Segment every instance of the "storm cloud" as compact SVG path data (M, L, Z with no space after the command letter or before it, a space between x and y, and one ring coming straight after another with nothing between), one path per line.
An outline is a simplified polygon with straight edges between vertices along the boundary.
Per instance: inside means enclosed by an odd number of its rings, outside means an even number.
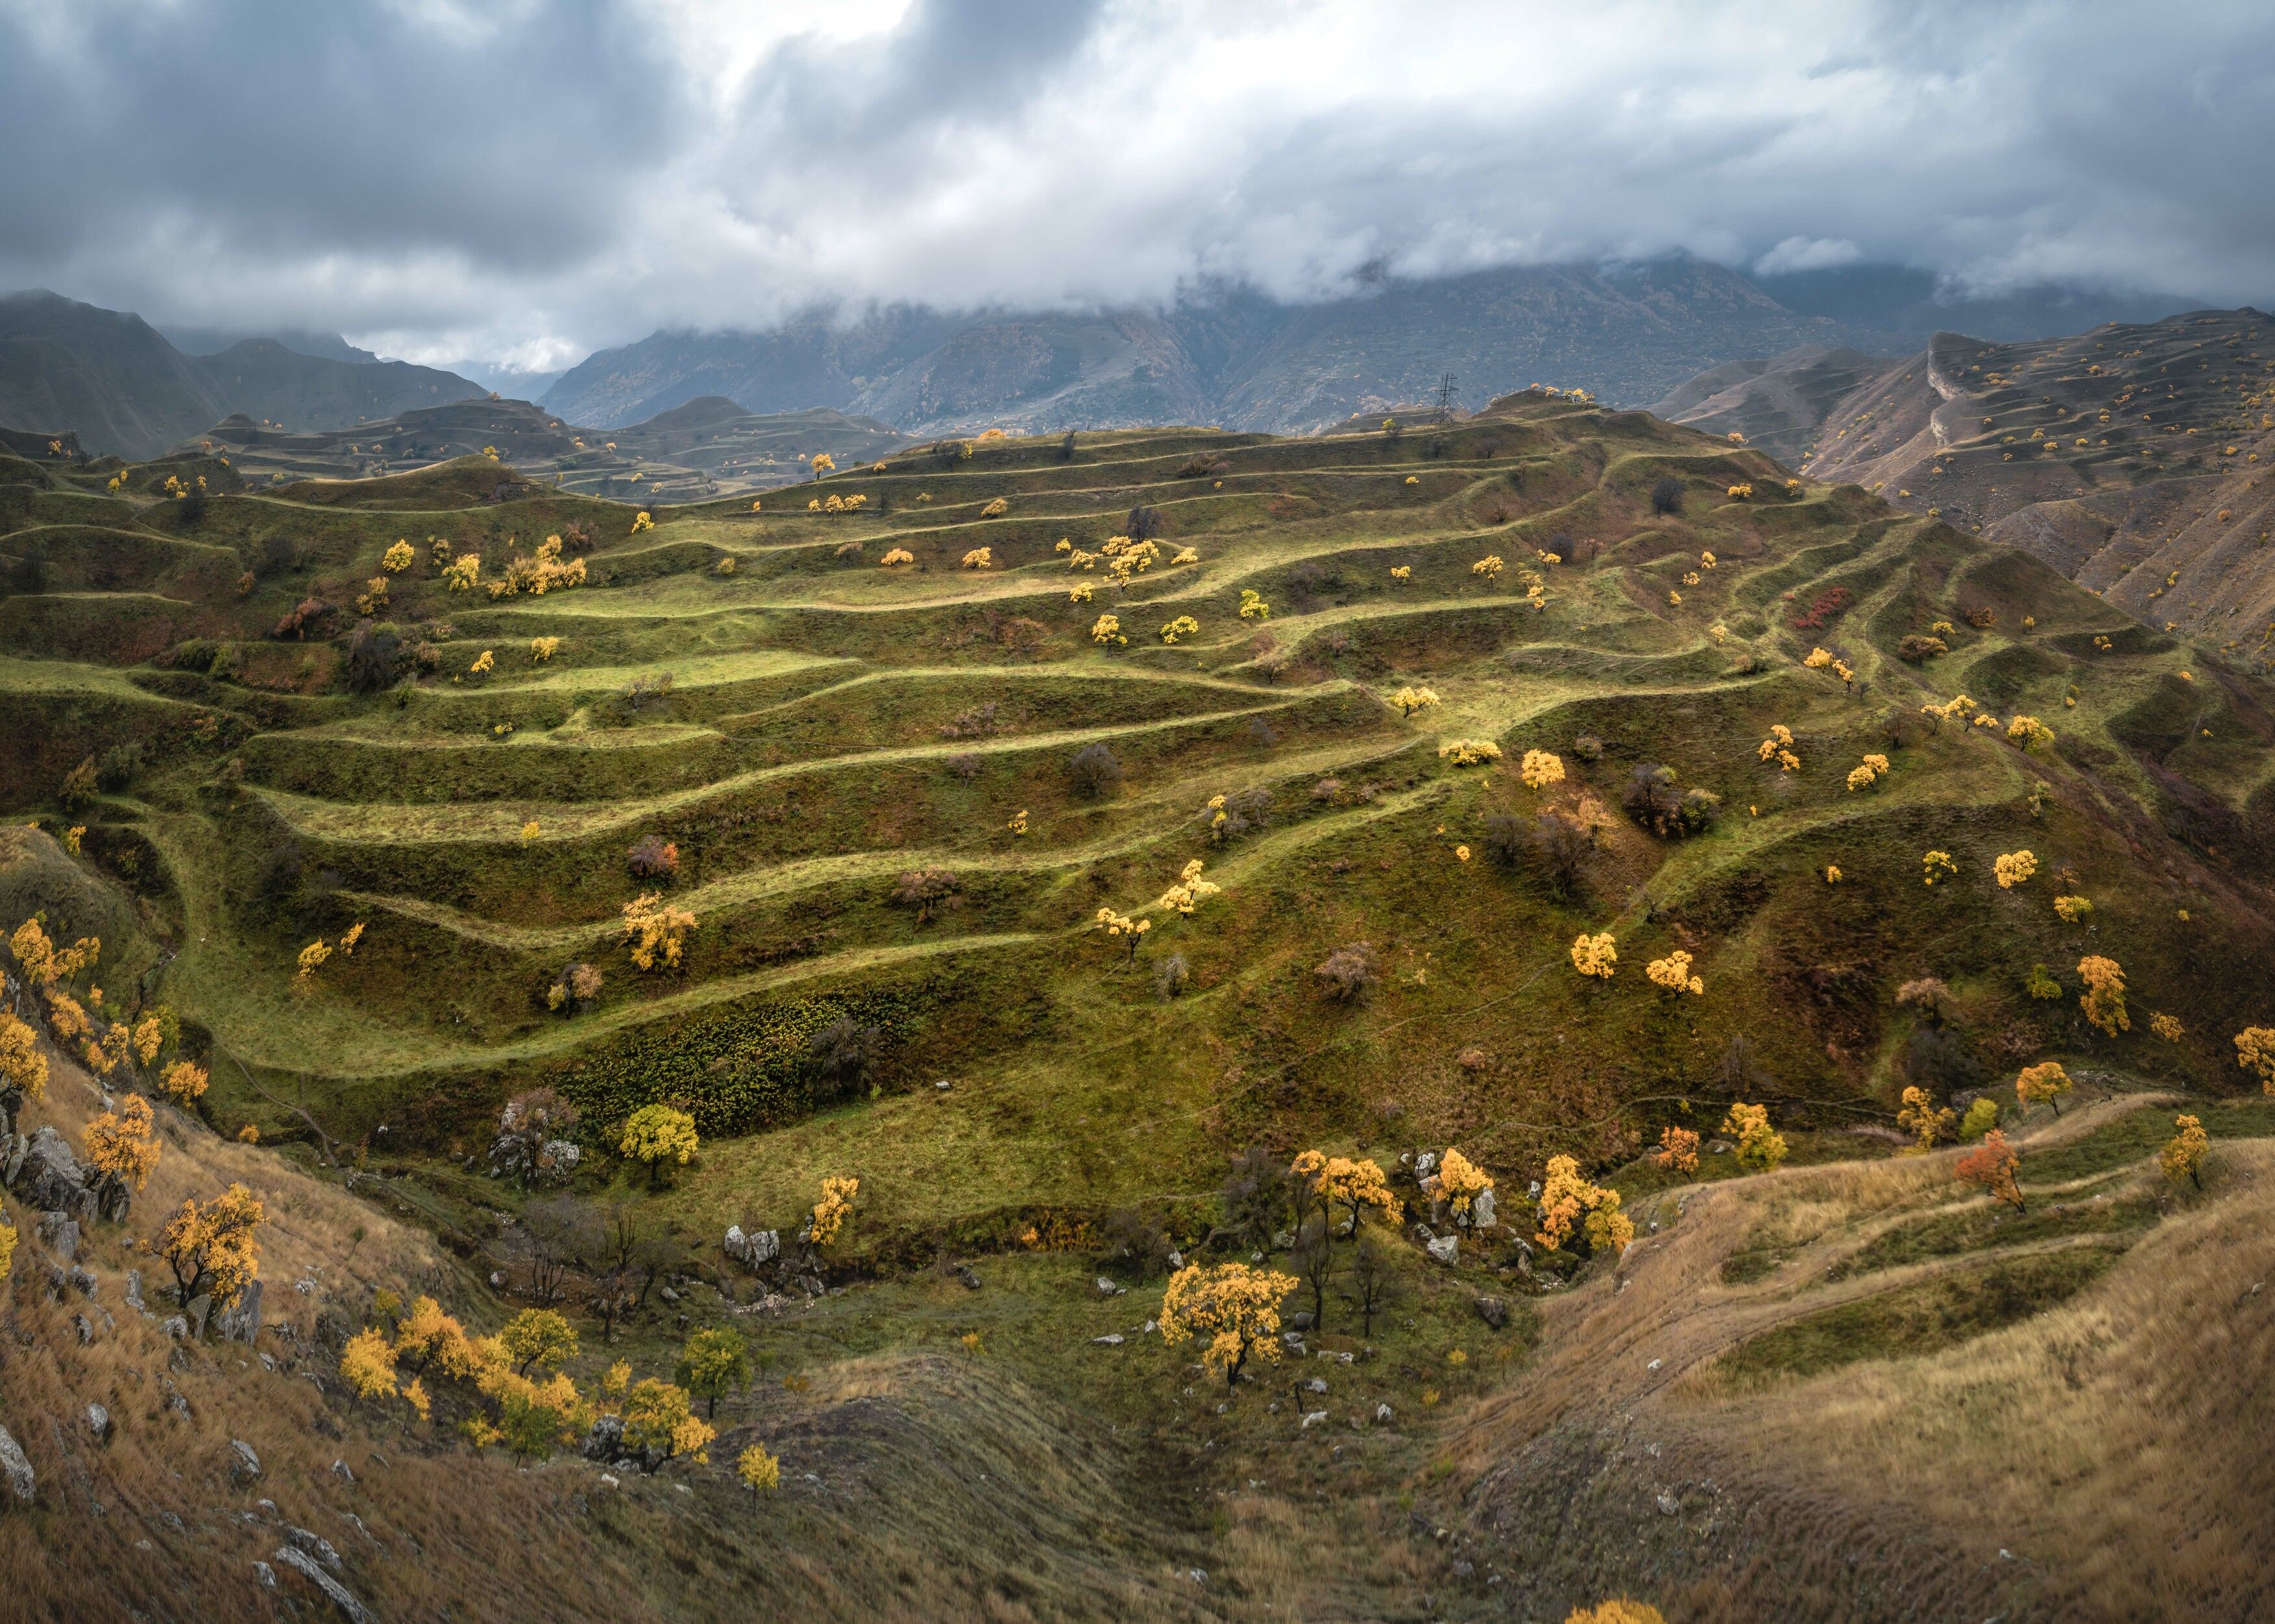
M556 366L659 326L757 327L814 303L1070 306L1166 300L1197 280L1234 279L1287 298L1337 293L1363 277L1685 252L1767 274L1873 262L1926 269L1961 294L2047 283L2266 305L2275 291L2275 208L2263 155L2275 144L2275 14L2260 6L2097 4L1236 4L1193 0L944 0L754 7L722 0L336 0L317 6L228 0L0 0L0 288L39 285L174 323L336 329L389 355Z

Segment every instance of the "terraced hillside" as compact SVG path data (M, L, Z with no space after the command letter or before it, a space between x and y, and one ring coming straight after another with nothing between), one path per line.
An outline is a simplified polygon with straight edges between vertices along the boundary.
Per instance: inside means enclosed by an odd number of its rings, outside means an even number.
M2186 631L2226 663L2265 672L2275 657L2275 322L2255 310L2194 312L2148 325L2105 325L2070 337L1998 344L1952 333L1937 334L1924 354L1848 369L1809 351L1703 373L1660 408L1711 434L1734 431L1795 460L1811 478L1860 483L1901 507L2028 551L2155 627Z
M332 430L289 430L238 414L196 436L190 448L227 460L242 479L256 485L292 480L350 480L410 472L456 458L494 455L524 478L540 480L560 490L654 503L693 502L766 488L798 477L818 453L839 463L867 462L904 443L904 437L873 419L850 418L828 408L760 417L715 396L692 401L644 422L610 430L580 429L525 401L476 399Z
M2009 549L1646 416L1531 390L1455 425L1289 440L1184 429L940 443L778 493L650 512L548 489L484 457L382 479L250 492L218 457L93 472L57 462L0 461L0 812L41 823L0 852L0 899L62 936L102 933L111 1005L168 1003L212 1079L195 1112L428 1228L475 1265L448 1288L479 1323L491 1248L512 1249L522 1196L479 1175L508 1095L547 1084L584 1112L580 1186L631 1193L676 1234L679 1320L745 1311L717 1240L729 1223L793 1233L825 1177L858 1176L858 1213L827 1264L837 1284L776 1339L794 1374L826 1369L849 1395L1111 1419L1080 1446L1113 1481L1115 1582L1163 1613L1421 1616L1419 1586L1491 1612L1489 1578L1523 1554L1541 1614L1623 1583L1704 1598L1780 1537L1750 1523L1540 1547L1542 1522L1507 1516L1567 1469L1625 1495L1639 1479L1614 1400L1553 1424L1639 1343L1631 1304L1696 1305L1711 1269L1739 1293L1676 1348L1685 1379L1802 1380L1850 1355L1903 1356L1923 1316L1964 1341L2098 1285L2099 1270L2008 1280L1942 1312L1932 1258L2003 1249L1936 1172L1795 1168L1700 1210L1637 1157L1667 1127L1712 1135L1734 1099L1766 1102L1801 1164L1882 1155L1903 1087L2005 1100L2022 1063L2060 1057L2098 1091L2241 1091L2233 1033L2268 1019L2271 694ZM1190 1402L1141 1270L1127 1302L1091 1284L1130 1212L1195 1255L1248 1255L1216 1228L1227 1163L1250 1144L1376 1157L1458 1145L1498 1181L1513 1227L1440 1266L1400 1232L1397 1311L1335 1341L1334 1445L1285 1381L1221 1408ZM1531 1247L1528 1186L1561 1154L1615 1175L1651 1240L1618 1266ZM1916 1586L1898 1538L1847 1565L1801 1566L1788 1617L1886 1617L2005 1593L1942 1567ZM618 1124L656 1101L692 1111L702 1148L664 1182L618 1158ZM971 1381L896 1353L958 1337L1004 1363ZM1790 1459L1771 1449L1697 1469L1735 1487L1790 1482ZM722 1420L775 1441L812 1419L738 1397ZM746 1505L721 1471L690 1480L722 1531ZM2126 1021L2086 982L2089 958L2122 967ZM2209 1106L2220 1140L2264 1135L2264 1112ZM944 1545L935 1521L891 1548L926 1574ZM1811 1513L1844 1530L1867 1509L1833 1483ZM966 1475L968 1438L926 1433L944 1478ZM1804 1272L1826 1320L1777 1329ZM679 940L637 963L627 909ZM1885 1287L1916 1291L1864 1325L1838 1316ZM1084 1539L1006 1490L1052 1550ZM1035 1569L1049 1597L1080 1594L1081 1571ZM2151 1227L2126 1205L2076 1235ZM849 1537L837 1510L789 1539ZM986 1582L1020 1597L1014 1552ZM1312 1564L1324 1517L1343 1562ZM1875 1283L1816 1288L1841 1263Z
M2157 977L2211 931L2254 945L2268 767L2264 699L2034 564L1840 487L1785 487L1760 458L1655 423L1529 395L1443 434L1280 441L1177 431L925 451L816 487L859 510L811 514L792 499L678 510L635 533L629 510L541 493L492 504L481 458L395 480L209 497L202 516L42 468L19 476L8 540L11 800L35 811L85 758L135 741L144 765L74 815L165 901L168 993L256 1074L315 1090L342 1140L390 1127L445 1144L511 1086L544 1078L609 1112L684 1094L711 1136L785 1125L838 1099L805 1065L806 1039L842 1016L880 1030L879 1106L836 1131L900 1141L901 1091L945 1073L977 1088L955 1176L1000 1205L1153 1189L1203 1147L1278 1126L1454 1136L1492 1129L1518 1157L1572 1136L1607 1153L1644 1125L1620 1111L1750 1031L1795 1099L1878 1104L1888 1073L1885 990L1950 953L2006 1022L2056 1041L2075 1023L2023 997L2028 970L2116 941L2145 996L2205 1032L2241 1023L2243 978ZM1621 804L1646 761L1719 798L1719 819L1696 839L1656 839ZM1531 875L1510 825L1559 804L1603 824L1565 896ZM642 972L625 956L623 905L651 891L696 916L680 965ZM2026 845L2097 905L2091 937L2054 918L2045 881L2007 893L1987 882L1992 855ZM545 533L567 533L585 584L493 598L490 586ZM1156 1128L1075 1133L1056 1084L1069 1068ZM1367 1001L1323 1014L1313 965L1364 940L1378 983ZM1712 992L1680 1016L1646 989L1638 959L1691 950ZM2044 717L2050 746L1918 713L1963 691L1992 714ZM1629 972L1601 986L1573 974L1563 948L1582 927L1616 934ZM1182 918L1153 903L1195 857L1227 891ZM295 990L298 949L360 920L362 945ZM1131 529L1158 528L1154 563L1116 586L1102 548ZM1134 967L1092 925L1100 907L1157 920ZM596 966L604 986L579 1014L548 1010L546 994L571 962ZM669 880L628 872L628 851L649 836L677 848ZM1514 770L1528 748L1560 753L1568 776L1540 791ZM1440 751L1457 738L1497 743L1500 765L1463 769ZM1772 722L1793 729L1800 771L1757 756ZM1920 852L1952 850L1961 880L1923 888ZM1153 971L1175 953L1190 970L1183 997L1156 1000ZM1440 702L1406 720L1386 696L1427 684ZM1870 791L1843 782L1871 751L1894 764ZM480 555L472 590L450 591L440 563ZM220 1082L215 1107L290 1128ZM1951 651L1913 667L1894 646L1932 635ZM1663 477L1682 484L1681 511L1655 515L1648 495ZM2182 1045L2174 1061L2217 1077L2218 1049ZM1799 661L1819 645L1850 666L1853 684ZM935 870L931 900L896 900L905 875Z

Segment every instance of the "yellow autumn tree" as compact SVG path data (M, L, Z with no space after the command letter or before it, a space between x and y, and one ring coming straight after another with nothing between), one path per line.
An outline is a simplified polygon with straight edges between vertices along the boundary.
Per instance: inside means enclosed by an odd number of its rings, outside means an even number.
M1736 1155L1742 1166L1761 1173L1773 1170L1788 1155L1787 1141L1772 1128L1767 1106L1733 1102L1720 1128L1720 1132L1735 1141Z
M2064 1068L2057 1061L2048 1061L2025 1068L2019 1073L2014 1085L2018 1101L2024 1111L2040 1101L2048 1104L2059 1117L2059 1098L2073 1090L2073 1082Z
M2208 1152L2209 1139L2199 1117L2183 1114L2175 1118L2176 1135L2159 1152L2159 1166L2166 1176L2176 1183L2185 1178L2193 1187L2201 1190L2200 1169Z
M835 1242L850 1214L860 1187L858 1178L825 1176L820 1198L812 1209L809 1219L809 1238L817 1250L826 1248Z
M1157 1323L1166 1345L1175 1347L1199 1336L1208 1339L1204 1353L1204 1367L1222 1373L1229 1389L1251 1356L1275 1363L1279 1358L1279 1305L1300 1284L1293 1276L1234 1262L1209 1266L1190 1264L1172 1277L1163 1299Z
M1916 1086L1907 1086L1902 1094L1901 1107L1897 1116L1898 1127L1915 1137L1919 1150L1926 1151L1955 1137L1958 1130L1957 1113L1947 1107L1939 1107L1927 1091Z
M1494 1189L1493 1178L1469 1160L1457 1148L1447 1147L1433 1176L1433 1194L1449 1204L1457 1224L1468 1227L1478 1197Z
M1623 1597L1606 1600L1595 1606L1576 1608L1568 1615L1565 1624L1667 1624L1664 1615L1654 1606Z
M1689 1176L1697 1173L1698 1163L1697 1152L1700 1141L1697 1132L1675 1126L1668 1126L1662 1129L1659 1149L1651 1154L1652 1163L1662 1170Z
M1656 985L1676 993L1703 995L1704 986L1703 978L1691 972L1692 956L1687 951L1676 949L1665 957L1649 962L1646 966L1646 976Z
M2263 1092L2275 1096L2275 1028L2250 1026L2237 1033L2233 1039L2239 1066L2256 1076L2262 1082Z
M399 573L409 567L414 560L415 553L406 540L400 539L387 550L382 560L383 569L390 573Z
M1308 1184L1331 1213L1337 1205L1348 1210L1349 1232L1356 1239L1362 1212L1371 1206L1394 1222L1401 1216L1402 1205L1390 1191L1385 1171L1372 1159L1330 1157L1317 1150L1306 1150L1293 1159L1291 1172Z
M2027 883L2037 872L2038 861L2031 851L2025 850L1999 855L1994 860L1994 873L1999 886L2003 889L2010 889Z
M343 1379L358 1396L373 1401L395 1397L397 1390L397 1354L382 1331L368 1326L348 1340L342 1350L338 1369Z
M165 1262L176 1279L178 1303L185 1306L199 1295L208 1295L218 1308L231 1307L259 1273L258 1228L266 1218L262 1204L244 1183L233 1183L222 1194L204 1205L187 1197L152 1247Z
M1543 789L1564 781L1566 776L1565 764L1560 756L1553 752L1530 748L1524 752L1520 763L1520 775L1525 785L1532 789Z
M525 1376L533 1365L544 1371L557 1370L578 1353L578 1338L571 1324L556 1310L534 1307L519 1312L500 1331L499 1341L506 1354L514 1361L515 1374Z
M1614 977L1617 956L1615 939L1609 932L1591 936L1583 933L1574 939L1569 950L1571 961L1576 970L1584 977L1609 979Z
M27 1099L36 1100L43 1096L49 1078L49 1062L39 1044L38 1034L33 1027L10 1012L0 1011L0 1085L20 1091Z
M178 1107L187 1108L206 1091L209 1080L207 1069L186 1061L178 1061L169 1065L161 1075L160 1086L170 1101Z
M1410 717L1423 710L1436 706L1440 703L1439 696L1428 687L1405 686L1390 695L1387 702L1400 712L1402 716Z
M753 1443L742 1451L737 1460L737 1474L738 1480L753 1492L754 1499L766 1492L778 1489L780 1483L780 1461L761 1445Z
M1618 1191L1595 1184L1581 1175L1576 1158L1562 1154L1549 1159L1537 1205L1537 1242L1552 1250L1563 1250L1577 1234L1591 1250L1621 1253L1633 1241L1633 1223L1621 1210L1621 1197Z
M659 1101L633 1111L626 1120L617 1146L622 1156L646 1167L652 1189L659 1181L662 1167L668 1162L684 1166L693 1159L699 1146L693 1115Z
M627 1447L636 1452L653 1452L668 1460L684 1454L699 1462L707 1462L707 1446L716 1436L714 1429L692 1413L690 1395L684 1388L649 1378L636 1385L624 1400L623 1439Z
M2080 960L2077 969L2086 988L2079 1001L2088 1022L2111 1038L2131 1028L2126 1003L2125 974L2117 961L2102 956L2089 956Z
M140 1094L128 1094L117 1112L105 1112L88 1122L82 1139L87 1161L100 1174L119 1177L138 1191L143 1188L159 1157L159 1145L154 1133L152 1113L148 1102Z
M659 962L674 968L680 964L685 935L698 928L697 919L691 910L664 903L659 893L648 892L623 905L622 933L629 947L632 961L641 971L652 971Z
M1157 901L1157 906L1168 908L1181 916L1190 917L1198 903L1209 896L1219 894L1221 887L1201 877L1204 866L1202 859L1195 858L1186 864L1177 882L1170 887Z

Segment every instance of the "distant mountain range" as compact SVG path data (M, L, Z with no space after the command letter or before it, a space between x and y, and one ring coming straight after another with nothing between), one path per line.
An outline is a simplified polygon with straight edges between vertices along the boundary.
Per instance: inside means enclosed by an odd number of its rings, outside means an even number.
M1166 308L1081 313L997 311L956 316L918 306L886 306L845 320L818 311L766 332L664 332L591 357L554 383L543 404L564 419L604 427L639 420L700 396L719 395L760 413L830 404L920 436L1000 427L1015 432L1185 422L1281 433L1314 431L1360 414L1428 399L1449 372L1459 395L1475 403L1536 381L1583 386L1614 404L1654 401L1704 367L1805 345L1889 354L1916 349L1954 315L1923 273L1869 267L1754 280L1704 261L1677 258L1637 264L1516 268L1427 281L1385 279L1349 298L1290 306L1242 289L1209 288ZM2097 299L2044 288L1962 307L1996 336L2039 337L2118 315L2166 314L2175 305Z
M2275 318L2249 310L2188 312L2150 324L2104 324L2069 336L2002 343L1953 332L1936 333L1922 351L1893 361L1811 346L1704 372L1653 404L1655 413L1714 433L1735 431L1816 478L1863 485L1892 502L2024 548L2148 622L2214 641L2239 663L2275 664Z
M1955 315L1924 274L1870 266L1753 279L1708 262L1676 257L1643 263L1521 267L1432 280L1381 278L1347 298L1296 306L1232 285L1203 288L1165 309L949 313L914 305L809 313L766 332L664 332L596 354L563 375L468 366L475 376L382 359L333 334L182 327L162 335L139 318L41 292L0 297L0 425L39 434L75 433L90 454L155 455L238 414L258 427L324 434L461 400L536 396L550 418L608 434L709 398L760 418L820 411L912 437L1187 423L1283 433L1308 432L1429 400L1450 374L1456 401L1478 402L1534 381L1585 387L1613 404L1644 405L1736 359L1814 351L1833 370L1805 380L1787 367L1747 397L1768 412L1750 432L1778 450L1798 450L1791 434L1851 381L1852 359L1915 351ZM1971 328L1998 338L2037 338L2137 308L2051 288L1960 306ZM1808 397L1772 404L1767 389L1803 389ZM723 455L693 474L727 475Z
M341 426L487 393L457 374L403 363L309 354L271 337L243 338L212 354L188 354L136 315L102 309L43 291L0 296L0 425L36 432L74 432L89 454L148 457L199 434L235 412L292 427Z

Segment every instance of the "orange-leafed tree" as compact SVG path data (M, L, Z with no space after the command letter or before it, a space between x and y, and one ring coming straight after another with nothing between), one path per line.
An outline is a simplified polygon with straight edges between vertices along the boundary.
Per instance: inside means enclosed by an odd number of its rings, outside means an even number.
M1696 1175L1698 1165L1699 1135L1693 1130L1669 1125L1662 1129L1659 1149L1652 1153L1652 1162L1662 1170L1680 1174L1687 1177Z
M2012 1206L2018 1213L2027 1210L2018 1180L2020 1154L1999 1129L1992 1129L1980 1144L1960 1158L1954 1169L1959 1181L1980 1187L1998 1203Z

